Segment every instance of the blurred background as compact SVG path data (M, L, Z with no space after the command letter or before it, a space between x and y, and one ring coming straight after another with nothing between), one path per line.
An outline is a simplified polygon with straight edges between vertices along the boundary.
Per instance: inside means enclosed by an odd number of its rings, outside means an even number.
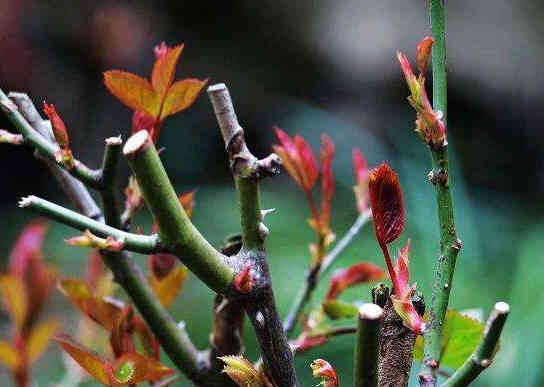
M164 39L168 44L185 43L177 77L205 78L228 85L251 148L260 156L266 155L274 142L272 126L277 124L291 134L301 133L317 149L320 133L327 133L337 146L334 167L336 186L332 225L339 238L358 216L352 190L351 148L358 145L372 166L387 159L399 173L407 204L408 227L397 246L410 236L413 248L412 271L420 289L429 299L433 263L438 251L438 228L433 189L425 180L430 166L429 153L413 131L414 114L406 101L408 93L394 53L401 49L413 59L416 43L429 32L427 4L420 0L351 0L136 1L0 0L0 88L28 93L38 105L43 99L55 104L68 127L76 156L94 168L101 161L104 137L129 134L132 112L108 93L102 82L102 71L121 68L147 77L153 62L153 46ZM531 0L448 1L448 49L449 95L448 130L458 232L465 245L458 260L451 305L459 309L482 308L486 315L497 300L508 301L512 308L495 365L476 382L475 386L544 386L544 333L542 329L544 301L537 298L544 274L543 249L544 138L543 134L544 46L544 2ZM161 156L178 191L198 189L193 221L210 241L218 246L226 235L239 230L236 199L217 124L205 94L187 111L166 120L159 144L167 148ZM262 206L278 210L266 219L271 231L268 241L271 269L281 313L285 314L309 262L307 246L315 238L305 221L309 214L301 192L286 175L263 182ZM34 194L65 205L67 201L41 163L32 157L30 149L2 146L0 172L4 180L0 194L1 231L0 268L4 268L17 232L33 215L15 206L21 195ZM202 348L208 344L212 299L210 291L191 275L173 309L176 319L185 320L196 345ZM303 386L316 385L308 366L313 358L324 357L336 368L343 386L351 386L353 337L342 337L323 347L297 357L297 367ZM66 274L81 274L88 251L66 247L63 240L77 232L53 223L47 238L45 256ZM366 227L336 266L341 267L364 259L384 265L370 225ZM58 348L54 345L33 370L38 386L50 386L62 378L63 364ZM48 305L48 314L63 316L67 332L72 331L79 315L57 292ZM369 300L369 285L349 290L343 298ZM258 356L251 327L246 328L247 353L251 360ZM0 333L9 332L7 315L0 314ZM317 305L327 285L323 280L313 304ZM1 385L11 385L5 372L0 370ZM146 215L138 221L146 229L151 221ZM5 117L0 117L0 128L11 128ZM178 385L191 385L184 379Z

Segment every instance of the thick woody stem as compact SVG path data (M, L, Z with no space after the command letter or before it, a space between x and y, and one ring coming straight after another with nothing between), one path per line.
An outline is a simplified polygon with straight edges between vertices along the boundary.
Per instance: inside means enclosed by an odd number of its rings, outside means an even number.
M487 321L483 337L481 342L474 352L465 362L441 387L462 387L467 386L478 377L480 373L486 369L491 365L494 353L497 345L504 325L508 316L510 308L508 304L504 302L497 302Z
M306 274L306 280L300 288L288 314L284 322L284 331L288 337L292 334L300 315L304 308L311 298L312 293L321 277L327 273L332 265L341 254L355 239L361 229L371 218L371 211L366 211L359 214L359 215L353 224L343 237L339 240L331 251L325 256L321 265L312 267Z
M455 224L447 152L447 143L440 147L430 147L433 167L432 175L442 177L438 179L432 179L435 185L440 229L440 254L435 265L430 308L430 328L425 334L423 367L420 376L420 385L425 386L436 386L436 371L440 365L442 332L450 295L457 256L461 248L461 243L457 236ZM445 31L446 27L445 0L430 0L430 23L434 42L432 54L433 82L433 108L437 111L441 111L445 120L447 115L447 87Z
M39 152L51 159L55 161L58 145L53 143L38 133L29 123L21 113L16 105L0 89L0 107L4 112L8 118L20 133L24 136L25 142L36 148ZM78 160L74 160L73 166L69 168L61 163L59 165L66 169L70 173L87 185L96 189L102 188L99 181L99 171L90 169Z
M293 387L298 385L293 362L293 354L285 336L280 318L277 311L263 242L269 231L264 224L259 202L259 178L277 173L280 162L277 156L271 156L259 161L249 150L246 144L243 131L238 122L227 87L223 84L215 84L207 89L225 144L238 195L240 209L243 246L238 256L245 263L251 264L253 288L246 296L245 309L254 327L259 344L266 372L276 385L284 387Z
M354 387L377 387L378 383L378 367L379 345L379 336L383 315L383 310L379 305L369 303L362 306L359 310L357 335L357 339L355 343Z
M385 304L383 322L380 331L380 346L378 364L378 387L407 387L413 358L413 351L416 338L416 334L404 326L402 320L398 315L394 309L390 297Z
M190 221L177 196L168 177L154 145L147 131L140 131L132 136L125 145L123 151L135 175L147 205L153 214L159 226L159 232L163 245L170 251L177 255L188 268L213 290L223 294L230 290L234 275L233 271L226 263L226 257L211 246Z

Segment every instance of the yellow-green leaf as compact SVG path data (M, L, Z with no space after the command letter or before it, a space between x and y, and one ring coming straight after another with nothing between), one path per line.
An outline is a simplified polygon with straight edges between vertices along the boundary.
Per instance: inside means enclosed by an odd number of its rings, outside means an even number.
M15 325L18 329L22 328L28 311L28 299L26 287L20 278L9 274L0 276L0 296Z
M160 107L160 98L153 88L149 81L137 75L127 72L116 70L112 70L104 72L104 82L109 91L123 103L130 108L136 111L143 111L155 118L158 116Z
M473 352L480 342L483 334L484 324L476 319L466 316L456 310L449 309L447 312L443 330L441 365L456 369L460 367L464 362ZM421 360L423 357L423 338L419 336L416 341L414 353L414 360Z
M8 343L0 339L0 364L6 367L10 370L13 370L17 368L19 361L19 357L17 351Z
M183 80L177 81L171 85L169 89L163 104L160 120L162 121L165 118L178 112L186 109L191 106L198 96L200 92L207 82L207 80L201 80L189 78Z
M29 337L27 344L27 354L29 363L31 363L37 359L44 351L52 338L60 327L60 323L56 320L52 319L42 323L41 323L32 330Z
M331 319L351 318L356 317L358 313L358 309L356 305L338 300L329 300L323 303L323 310L327 316Z
M185 279L187 277L188 269L184 266L177 266L170 271L164 278L160 279L150 274L149 281L154 291L161 303L165 307L169 307L175 299L182 287Z

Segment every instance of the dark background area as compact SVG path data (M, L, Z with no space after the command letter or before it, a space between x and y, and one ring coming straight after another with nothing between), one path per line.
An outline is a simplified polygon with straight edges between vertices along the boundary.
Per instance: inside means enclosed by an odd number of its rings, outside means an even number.
M333 209L333 229L340 237L357 216L352 195L351 146L359 146L373 165L387 159L400 174L407 202L408 226L403 238L411 237L414 249L412 270L420 288L429 297L433 261L438 249L438 231L433 190L425 181L430 164L427 150L413 132L414 114L406 101L407 91L394 53L399 49L413 57L417 42L429 32L427 7L423 1L300 0L216 1L106 1L0 0L0 88L26 92L39 105L43 99L55 104L68 126L76 157L95 167L102 158L103 138L115 135L129 136L131 112L108 93L102 82L102 71L121 68L147 77L153 62L153 46L164 39L168 44L185 43L177 76L205 78L228 85L251 148L260 156L269 152L274 141L272 127L277 124L292 134L301 133L317 148L320 133L327 133L336 144L335 172L337 192ZM497 299L511 302L512 312L496 363L475 386L513 385L542 386L544 302L540 298L543 272L542 209L544 150L543 121L544 4L540 1L462 0L448 3L448 56L449 84L448 133L455 186L454 197L460 236L464 242L453 289L452 306L460 309L481 308L487 313ZM178 190L198 189L194 222L215 245L239 227L234 192L216 122L205 94L189 110L166 121L159 143L166 148L162 158ZM307 245L314 237L304 221L308 216L301 193L285 175L263 184L263 205L279 210L270 220L269 247L273 278L282 313L286 311L308 263ZM0 159L1 250L5 259L19 228L33 216L15 206L20 197L31 193L62 204L67 202L47 172L27 148L1 146ZM177 318L184 320L200 348L207 344L212 299L208 290L192 276L173 310ZM351 383L352 338L347 337L296 359L304 387L314 384L307 364L315 357L325 357L335 366L345 387ZM55 224L47 240L47 256L67 273L80 273L87 252L65 247L62 239L75 233ZM337 266L363 260L383 262L369 226ZM53 355L39 362L36 373L40 387L61 378L62 362L56 347ZM73 309L58 295L51 304L51 313L73 313ZM347 298L368 300L368 286L348 291ZM252 331L247 329L248 356L256 356ZM7 120L0 116L0 128L11 128ZM65 319L76 320L75 312Z

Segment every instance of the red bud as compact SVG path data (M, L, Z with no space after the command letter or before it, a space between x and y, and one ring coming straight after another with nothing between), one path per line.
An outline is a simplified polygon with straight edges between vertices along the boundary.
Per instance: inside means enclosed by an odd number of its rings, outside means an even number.
M243 270L237 274L234 280L234 288L238 291L242 293L247 293L251 292L253 286L253 282L251 270L251 264L247 263Z
M370 201L374 223L375 233L380 246L384 246L393 241L402 233L405 223L405 211L403 201L403 195L400 186L398 176L387 163L382 163L380 166L372 170L369 180L369 187Z
M45 100L43 103L43 109L45 113L48 117L51 122L52 127L55 139L62 150L69 149L69 139L66 127L63 121L56 111L54 104L47 104Z
M427 67L434 42L433 38L429 36L425 36L420 42L417 46L416 53L416 59L418 67L420 73L424 73Z

